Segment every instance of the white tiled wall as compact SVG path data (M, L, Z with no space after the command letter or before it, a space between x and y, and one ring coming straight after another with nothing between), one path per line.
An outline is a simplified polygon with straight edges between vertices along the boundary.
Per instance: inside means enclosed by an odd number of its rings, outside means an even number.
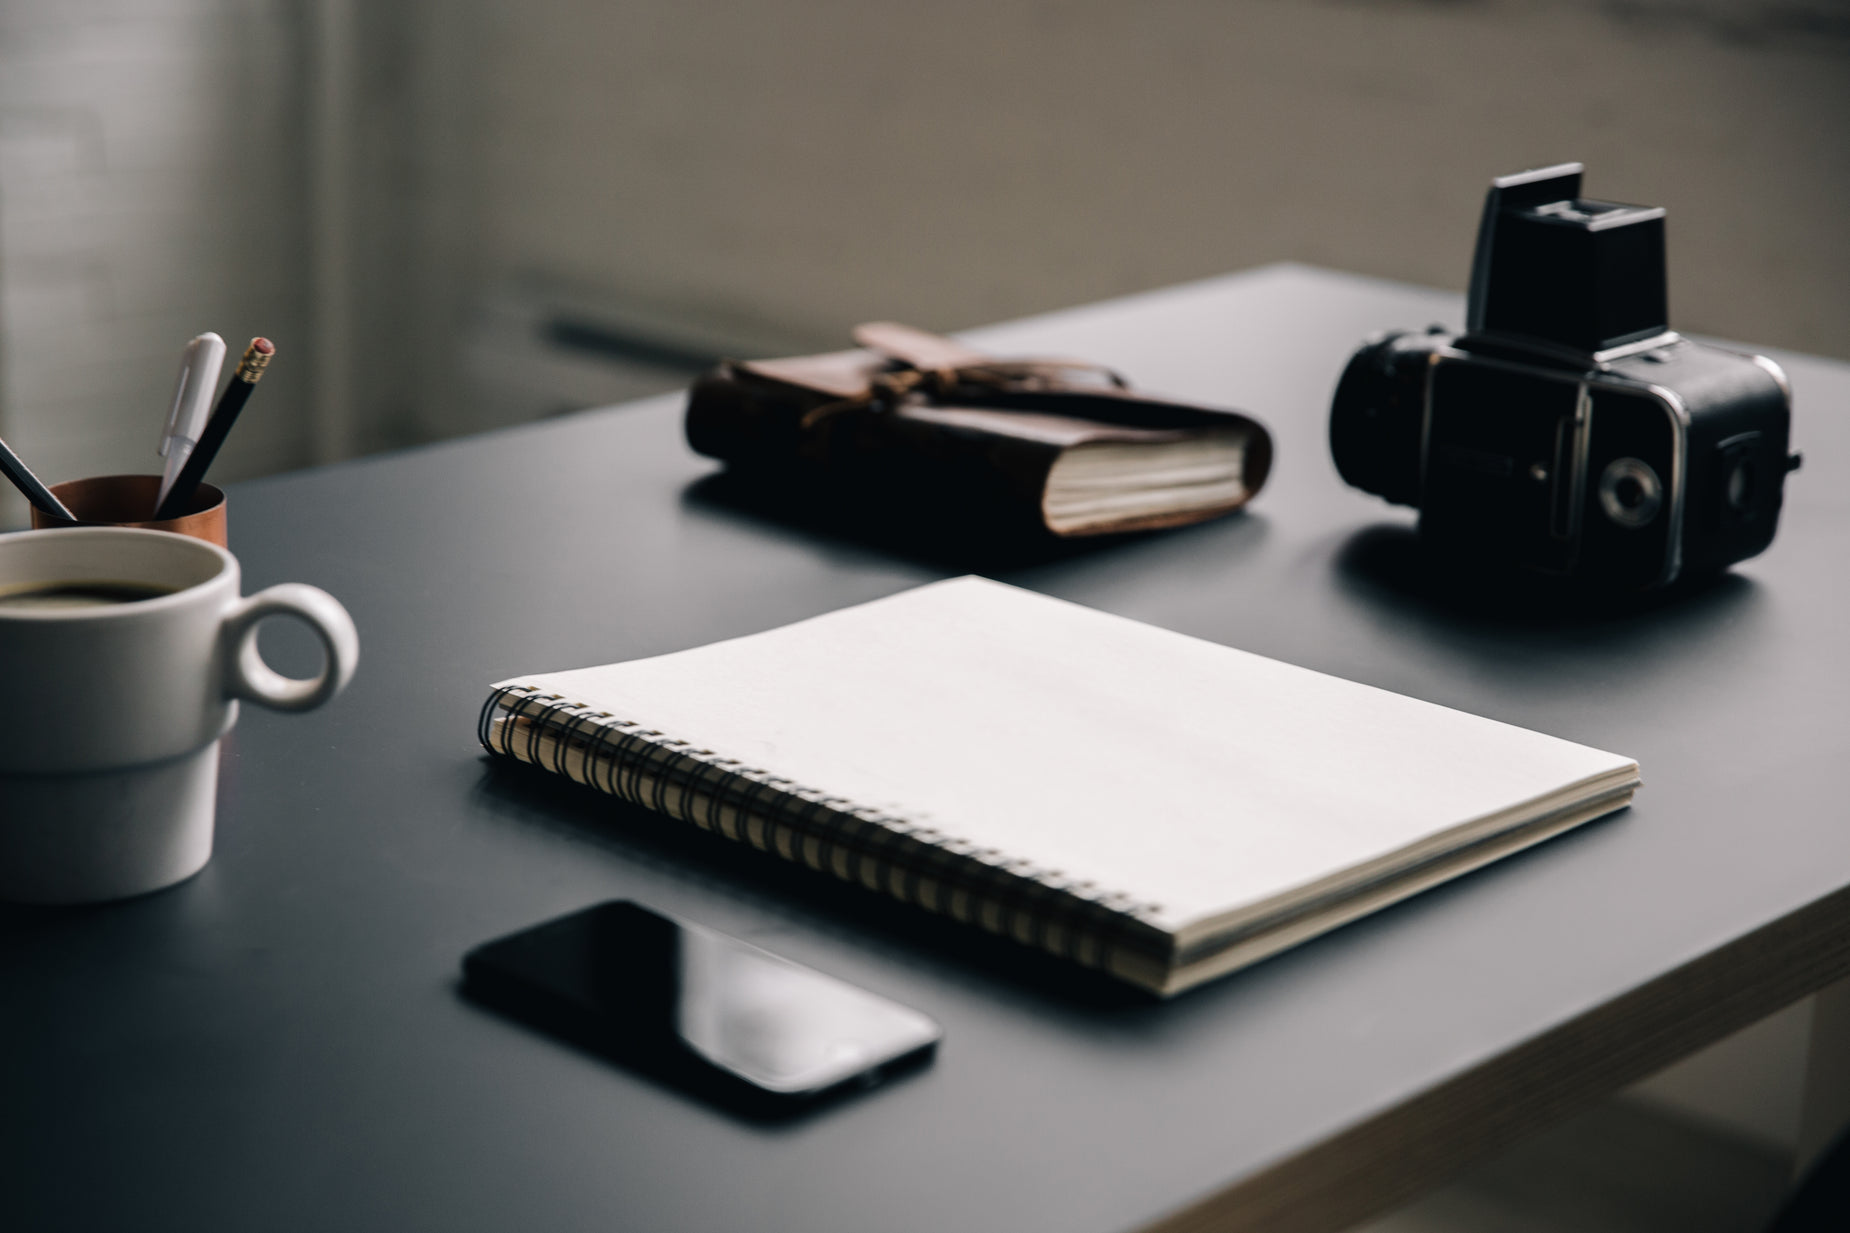
M234 357L253 333L273 335L282 349L275 369L224 453L221 474L233 476L297 465L303 458L307 319L299 293L304 230L299 57L292 6L276 2L90 0L84 3L0 4L0 432L49 483L85 474L159 470L154 450L184 342L208 328L225 335ZM24 509L8 491L0 525L21 521Z

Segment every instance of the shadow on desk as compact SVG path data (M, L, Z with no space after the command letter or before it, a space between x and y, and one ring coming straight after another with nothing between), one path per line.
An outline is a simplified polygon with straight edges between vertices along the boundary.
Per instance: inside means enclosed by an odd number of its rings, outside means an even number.
M1378 524L1355 532L1339 548L1335 561L1341 585L1359 597L1462 625L1530 634L1539 630L1588 630L1659 629L1738 607L1755 593L1755 583L1733 572L1682 581L1662 590L1618 598L1571 592L1555 580L1527 573L1467 573L1429 554L1414 528L1401 524Z
M803 914L806 926L865 944L869 939L913 954L964 979L973 977L992 985L997 995L1022 994L1044 1004L1092 1012L1149 1009L1163 1004L1151 994L969 925L922 910L814 870L779 859L521 763L485 757L474 796L492 812L563 831L621 853L626 860L716 887L729 899L760 902L777 915Z
M947 506L940 494L921 491L861 492L838 485L797 485L787 480L729 468L698 479L683 489L683 503L704 511L765 524L831 543L874 551L939 571L997 576L1008 572L1127 552L1156 538L1186 537L1223 520L1157 532L1058 538L1036 525L1022 525L1020 510L972 505ZM1264 522L1240 511L1226 519L1260 528Z

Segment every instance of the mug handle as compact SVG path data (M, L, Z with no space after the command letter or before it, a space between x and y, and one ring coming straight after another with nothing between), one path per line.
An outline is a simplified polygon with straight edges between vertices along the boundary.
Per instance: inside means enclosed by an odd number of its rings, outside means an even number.
M339 601L321 589L297 582L275 585L237 602L227 611L223 626L227 654L226 691L232 697L246 699L282 712L310 711L331 699L345 687L353 675L359 652L357 631L349 613ZM258 624L271 615L291 615L305 622L322 642L326 661L319 676L306 679L287 678L265 664L257 644Z

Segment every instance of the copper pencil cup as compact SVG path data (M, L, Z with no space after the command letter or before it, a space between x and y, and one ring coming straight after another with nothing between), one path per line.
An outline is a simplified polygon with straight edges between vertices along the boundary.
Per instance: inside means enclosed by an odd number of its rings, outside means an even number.
M175 518L157 521L151 520L162 477L150 475L117 475L67 481L51 486L50 490L77 517L74 522L33 507L31 512L33 529L81 526L115 526L165 531L191 536L228 549L225 496L221 489L209 483L200 483L185 513Z

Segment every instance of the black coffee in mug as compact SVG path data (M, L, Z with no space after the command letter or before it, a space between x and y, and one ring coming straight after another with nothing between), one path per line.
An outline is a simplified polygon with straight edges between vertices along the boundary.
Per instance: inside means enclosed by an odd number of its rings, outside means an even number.
M0 611L65 610L101 607L138 602L174 593L178 588L146 583L102 580L98 581L66 581L23 584L0 590Z

